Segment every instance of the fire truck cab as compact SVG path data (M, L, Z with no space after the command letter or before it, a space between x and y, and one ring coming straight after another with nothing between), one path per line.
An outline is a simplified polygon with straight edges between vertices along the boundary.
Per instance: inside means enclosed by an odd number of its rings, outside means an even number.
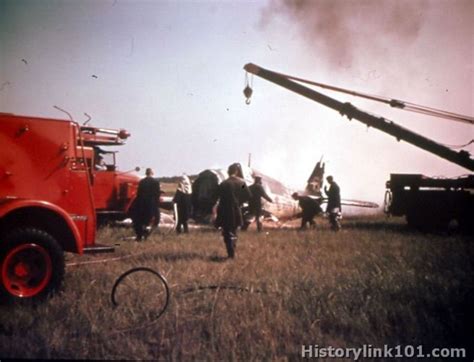
M0 113L0 298L8 301L22 299L36 299L47 295L61 285L65 271L64 251L82 254L83 252L94 248L96 228L96 217L92 184L93 175L86 160L86 148L81 138L81 128L77 123L70 121L16 115Z
M80 129L85 147L86 157L87 162L90 166L92 177L92 187L94 198L97 217L97 225L104 225L110 222L125 219L135 196L140 178L134 171L140 171L138 167L129 171L119 171L116 165L116 155L117 151L111 151L109 147L124 145L126 140L130 135L126 130L122 129L117 130L113 129L100 128L89 126L81 126Z

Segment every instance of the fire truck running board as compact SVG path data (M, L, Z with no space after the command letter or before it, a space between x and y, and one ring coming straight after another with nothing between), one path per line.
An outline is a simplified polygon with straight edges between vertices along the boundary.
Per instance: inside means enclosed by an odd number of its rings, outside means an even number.
M90 254L103 253L115 252L115 247L113 246L96 244L96 245L90 247L86 247L83 249L84 253Z

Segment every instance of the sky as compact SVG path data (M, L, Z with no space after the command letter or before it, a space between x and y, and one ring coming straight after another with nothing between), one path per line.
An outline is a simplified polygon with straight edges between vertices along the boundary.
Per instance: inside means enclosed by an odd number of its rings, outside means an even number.
M361 199L382 203L386 181L391 173L419 173L431 176L456 176L467 174L467 170L356 121L348 121L336 112L260 78L248 76L254 93L248 106L242 93L247 79L242 66L250 62L272 70L315 81L473 116L474 2L469 0L369 0L184 1L98 0L92 1L0 0L0 112L55 118L68 118L52 106L65 108L79 124L87 119L84 112L92 116L91 124L99 127L124 128L132 134L125 146L119 148L118 163L121 169L153 167L157 176L195 174L207 168L224 168L236 161L246 164L250 153L253 167L297 189L302 189L317 160L324 156L327 172L340 184L343 197ZM473 126L397 110L350 96L320 91L330 96L391 120L443 144L454 145L466 144L474 138ZM472 145L464 149L473 153Z

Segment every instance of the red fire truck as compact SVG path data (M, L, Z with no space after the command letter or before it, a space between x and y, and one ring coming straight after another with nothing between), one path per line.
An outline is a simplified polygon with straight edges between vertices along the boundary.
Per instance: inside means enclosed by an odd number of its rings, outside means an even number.
M96 222L94 181L95 175L88 160L94 159L93 147L86 145L86 129L71 121L5 114L0 113L0 298L9 301L23 299L37 299L47 295L61 285L65 270L64 251L82 254L89 251L94 251L102 247L95 244Z
M114 129L99 128L90 126L81 126L80 130L84 144L87 163L90 167L92 175L92 186L98 225L104 225L113 221L125 219L132 202L135 196L140 178L135 172L139 170L138 167L132 170L123 172L119 170L116 165L116 157L117 151L110 150L110 147L124 145L126 140L131 135L126 130L122 129L118 130Z

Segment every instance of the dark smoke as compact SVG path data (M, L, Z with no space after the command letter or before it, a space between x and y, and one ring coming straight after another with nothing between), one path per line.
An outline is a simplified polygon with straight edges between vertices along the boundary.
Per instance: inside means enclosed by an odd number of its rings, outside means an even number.
M386 53L389 49L387 44L405 47L415 41L422 27L422 15L429 3L425 0L325 0L272 0L263 12L262 17L262 24L266 25L276 16L283 16L295 22L302 38L315 50L320 50L317 56L325 58L333 64L349 65L356 59L358 52L362 51L366 54Z

